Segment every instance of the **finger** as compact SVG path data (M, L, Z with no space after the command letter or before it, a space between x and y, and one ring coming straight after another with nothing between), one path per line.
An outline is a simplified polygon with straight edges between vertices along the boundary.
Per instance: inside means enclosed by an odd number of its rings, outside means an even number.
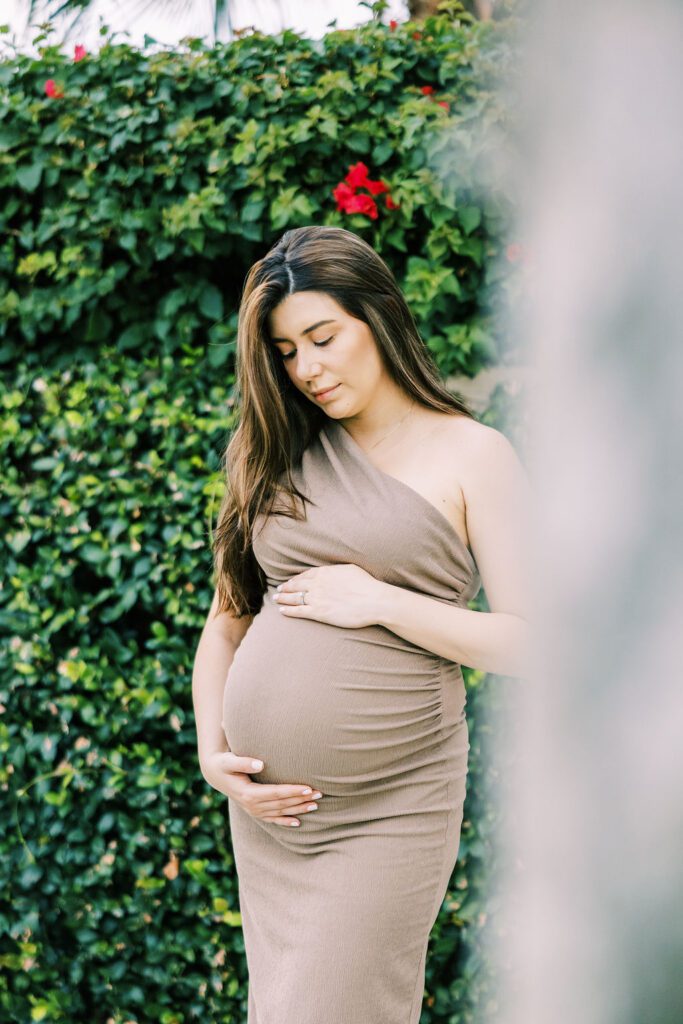
M259 759L253 757L237 755L230 751L226 751L223 755L223 762L224 770L230 772L242 772L246 774L255 774L263 769L263 762Z
M301 599L302 590L287 592L282 592L272 598L278 605L287 604L302 604ZM310 592L306 592L306 603L310 603Z
M306 801L294 801L289 803L271 804L264 804L260 803L257 805L259 810L262 814L274 814L278 815L303 813L317 810L318 806L317 800L312 802L310 798Z
M258 792L264 799L268 799L274 801L293 800L295 799L301 802L305 802L305 799L311 800L322 795L320 790L310 786L300 785L298 786L286 784L258 784Z
M277 817L275 818L263 819L275 824L278 824L287 827L294 827L300 825L300 821L294 818L282 817Z
M311 578L314 574L314 569L312 568L295 575L276 587L276 591L280 592L284 589L288 589L290 590L299 588L301 582Z
M316 802L322 798L320 791L316 790L313 794L309 794L305 796L300 796L284 798L273 802L274 809L278 809L284 812L290 810L294 807L304 807L313 802Z
M281 612L291 615L305 615L311 611L312 601L307 593L307 600L302 604L299 593L284 598L281 598L275 602Z
M299 795L295 797L265 799L261 799L258 793L253 799L253 806L265 811L273 811L283 813L293 808L306 807L310 804L322 798L320 791L315 791L315 795L310 794L306 796Z

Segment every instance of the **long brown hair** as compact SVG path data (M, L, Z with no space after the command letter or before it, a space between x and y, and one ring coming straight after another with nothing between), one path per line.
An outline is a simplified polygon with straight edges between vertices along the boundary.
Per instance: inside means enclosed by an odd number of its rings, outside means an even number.
M284 496L289 504L277 507L277 513L298 519L306 517L295 510L295 496L305 502L290 473L327 418L325 412L307 400L289 379L281 359L269 342L268 315L286 297L298 291L315 291L329 294L349 315L369 325L388 373L406 394L427 408L475 417L462 400L446 389L391 270L370 245L351 231L338 227L313 225L287 230L263 258L255 262L246 276L238 317L235 400L239 420L222 457L227 487L220 507L212 544L219 612L229 611L237 618L258 612L268 583L251 550L256 515L273 513L275 497Z

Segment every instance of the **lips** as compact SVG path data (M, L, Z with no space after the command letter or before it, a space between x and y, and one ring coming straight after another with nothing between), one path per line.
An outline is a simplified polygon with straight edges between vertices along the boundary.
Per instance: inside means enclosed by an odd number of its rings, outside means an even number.
M315 393L313 397L318 398L325 397L337 388L339 384L334 386Z

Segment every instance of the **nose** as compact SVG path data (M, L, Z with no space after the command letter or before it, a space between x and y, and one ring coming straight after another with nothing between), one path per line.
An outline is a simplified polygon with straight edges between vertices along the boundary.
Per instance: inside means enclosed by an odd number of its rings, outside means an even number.
M297 352L294 362L294 371L298 379L304 382L314 380L319 377L322 371L322 366L317 356L309 361L308 357L302 352Z

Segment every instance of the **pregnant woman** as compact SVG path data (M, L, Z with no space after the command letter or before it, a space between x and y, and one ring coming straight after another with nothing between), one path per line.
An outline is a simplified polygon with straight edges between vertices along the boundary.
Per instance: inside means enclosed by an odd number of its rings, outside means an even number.
M523 534L528 515L527 477L505 435L479 422L443 385L391 271L367 242L341 227L310 226L287 231L247 276L239 314L237 357L238 423L225 453L227 486L214 537L216 591L196 653L193 686L200 766L206 782L227 796L249 977L247 1024L418 1024L422 1005L427 945L457 858L465 794L469 744L461 664L504 675L526 675L529 645ZM466 608L483 583L490 612Z

